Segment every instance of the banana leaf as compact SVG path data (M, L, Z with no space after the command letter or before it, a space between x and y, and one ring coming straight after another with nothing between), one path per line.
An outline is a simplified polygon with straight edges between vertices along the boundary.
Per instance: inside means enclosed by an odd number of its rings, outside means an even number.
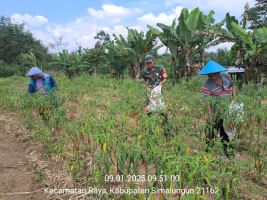
M231 22L231 24L233 28L236 32L242 39L245 43L249 45L254 52L256 48L256 46L255 45L250 38L248 33L237 24L235 22Z
M200 12L199 8L195 8L195 9L191 11L187 19L186 20L186 26L189 31L195 31L198 24L199 19L198 21L198 19L200 15L201 11Z

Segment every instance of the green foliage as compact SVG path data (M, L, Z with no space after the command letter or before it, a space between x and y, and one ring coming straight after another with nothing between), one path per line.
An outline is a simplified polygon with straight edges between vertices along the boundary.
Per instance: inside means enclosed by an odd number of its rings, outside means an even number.
M220 63L222 66L230 66L230 57L229 52L226 48L224 49L218 49L217 52L218 53L218 57L216 62Z
M104 47L106 48L108 52L107 54L107 58L111 68L111 73L117 78L119 78L123 76L125 70L126 70L128 63L133 63L133 55L131 49L128 48L124 49L121 46L121 42L120 44L119 40L116 40L116 44L115 41L111 41Z
M237 24L238 23L232 22L231 24L234 29L239 36L241 37L244 42L245 43L249 45L251 49L253 49L254 51L255 47L255 46L252 41L251 38L250 34L248 33Z
M234 44L231 48L229 53L230 59L230 66L235 66L235 62L237 57L238 52L238 48L236 44Z
M251 7L248 11L248 20L250 23L251 24L249 28L252 29L264 27L267 27L267 1L265 0L256 0L255 3L254 7Z
M266 57L267 49L267 38L266 40L267 34L267 28L265 27L257 29L256 29L252 32L254 33L248 32L240 27L236 23L232 22L232 25L237 34L241 37L243 41L246 46L246 52L245 59L249 59L258 58L262 59L264 64L264 60L266 60L267 56Z
M254 98L254 99L261 100L265 97L266 89L262 84L246 84L248 85L244 85L242 89L239 93L243 95L250 96Z
M69 54L67 50L64 50L57 55L53 58L53 62L49 63L50 66L58 67L60 69L70 78L82 72L88 72L90 69L90 64L94 64L97 62L101 61L101 59L95 58L100 54L96 54L94 51L95 55L91 53L91 51L87 49L83 49L83 52L80 51ZM94 57L89 57L92 56Z
M174 60L173 65L178 67L173 70L177 70L185 76L192 76L192 69L189 69L195 64L199 64L202 68L204 65L203 58L203 54L205 49L221 42L216 40L214 43L214 38L217 36L219 31L223 33L223 29L220 29L224 22L224 21L217 24L214 24L215 21L213 17L214 11L210 11L209 15L204 15L197 7L189 13L188 8L183 8L181 13L177 20L175 18L171 26L160 23L156 23L162 30L162 32L148 25L148 27L154 35L158 36L163 44L168 47Z
M203 58L205 62L208 62L210 60L216 61L218 56L218 53L216 52L204 52L203 54Z
M150 52L155 52L164 45L159 45L155 42L156 36L149 31L145 33L143 32L139 32L136 30L127 28L128 32L128 35L127 39L120 35L119 36L113 35L115 41L110 41L105 47L108 51L107 55L110 63L111 63L112 68L116 73L121 74L128 66L129 72L129 77L135 78L140 76L140 69L143 64L143 60L146 54Z
M91 74L95 74L107 72L107 70L108 66L106 65L107 61L107 57L105 51L106 50L102 47L98 48L89 49L83 48L84 52L81 56L81 61L84 63L88 63L90 67L86 69L87 71L89 70Z
M29 69L28 67L19 65L17 64L8 64L6 63L2 60L0 60L0 77L8 77L16 75L24 76L27 72Z
M156 63L158 63L162 65L167 69L168 68L170 68L170 62L171 56L169 55L158 55L155 60L156 60Z
M95 44L98 46L102 46L107 44L108 42L109 40L110 42L110 36L107 32L106 34L105 31L101 30L94 38L94 39L98 39L97 43Z
M217 49L217 52L205 52L203 56L204 57L204 61L207 62L210 60L212 60L216 62L217 62L223 66L231 66L230 52L225 48L223 49L224 48L221 48Z
M20 57L21 57L23 67L24 66L30 67L37 66L38 68L39 64L39 63L35 56L35 53L34 55L33 50L29 50L31 51L28 53L21 53Z
M12 23L10 18L6 18L2 16L0 19L0 60L3 60L4 62L9 64L14 63L21 64L20 57L21 53L29 53L30 50L32 50L39 61L40 62L45 64L48 60L49 59L48 50L46 47L44 47L40 41L35 39L32 33L26 29L25 24L14 24Z
M267 97L267 90L263 87L247 86L238 91L238 100L244 103L246 109L237 136L233 142L235 152L242 155L233 159L226 160L221 154L222 143L216 138L211 152L205 152L206 105L200 95L200 89L207 77L195 77L190 80L183 80L174 86L169 81L163 86L169 120L169 126L175 137L171 138L165 136L161 117L156 114L149 117L143 113L143 106L145 106L146 92L138 82L130 79L118 80L105 77L83 75L70 80L65 77L55 77L59 86L56 96L63 100L58 108L50 110L51 123L44 126L34 111L38 111L41 107L49 105L47 101L37 94L32 96L26 94L26 87L29 80L21 77L13 77L6 79L0 79L0 103L6 107L17 111L35 131L35 137L45 145L50 153L60 155L69 166L68 171L73 174L74 179L86 187L93 185L99 188L108 188L120 184L132 189L139 187L146 189L153 187L160 189L167 188L196 189L193 194L183 195L184 199L198 199L211 197L215 199L239 199L241 194L246 196L263 194L267 192L265 186L267 165L265 161L267 157L266 133L265 128L266 122L266 112L262 112L267 106L259 104L259 92L262 96L261 99ZM162 193L162 198L168 199L181 197L170 194ZM148 194L150 199L156 198L158 194ZM145 182L141 177L150 177L149 181ZM129 198L136 199L136 195L130 193ZM21 89L16 85L21 85L25 90ZM111 193L110 200L114 197ZM127 197L123 193L122 198ZM245 186L249 183L249 188Z

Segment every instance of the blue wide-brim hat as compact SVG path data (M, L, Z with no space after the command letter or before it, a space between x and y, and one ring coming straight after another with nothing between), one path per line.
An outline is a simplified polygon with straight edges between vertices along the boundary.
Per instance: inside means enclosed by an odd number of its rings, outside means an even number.
M228 70L219 64L211 60L210 60L198 74L199 75L205 75L215 73L227 71Z

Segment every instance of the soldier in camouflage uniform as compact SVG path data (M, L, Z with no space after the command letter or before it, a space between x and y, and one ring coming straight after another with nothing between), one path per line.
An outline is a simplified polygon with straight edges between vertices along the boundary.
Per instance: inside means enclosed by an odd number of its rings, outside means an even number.
M146 67L142 70L141 75L142 80L143 78L143 87L148 89L150 91L157 86L160 85L162 86L167 80L167 75L165 69L162 65L157 65L154 60L153 56L149 55L148 54L145 58Z
M145 58L145 62L146 66L145 67L142 71L141 73L142 83L143 87L149 91L147 92L150 92L156 87L160 85L161 87L167 80L167 74L164 67L161 65L157 65L152 55L147 55ZM167 134L169 133L169 129L167 125L168 121L166 112L162 112L161 115L163 118L163 123L165 130L165 134ZM148 113L149 116L153 113L149 112ZM149 99L147 99L147 102L149 102Z

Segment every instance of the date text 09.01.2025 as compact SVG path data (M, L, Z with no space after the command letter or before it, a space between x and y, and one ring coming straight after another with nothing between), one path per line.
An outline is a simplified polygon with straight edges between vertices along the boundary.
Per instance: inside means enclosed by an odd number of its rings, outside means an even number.
M180 179L179 175L169 175L171 176L163 175L158 175L160 176L152 175L125 175L127 176L121 175L105 175L104 179L105 179L106 182L152 182L156 181L161 182L169 181L174 182L179 182L180 180Z

